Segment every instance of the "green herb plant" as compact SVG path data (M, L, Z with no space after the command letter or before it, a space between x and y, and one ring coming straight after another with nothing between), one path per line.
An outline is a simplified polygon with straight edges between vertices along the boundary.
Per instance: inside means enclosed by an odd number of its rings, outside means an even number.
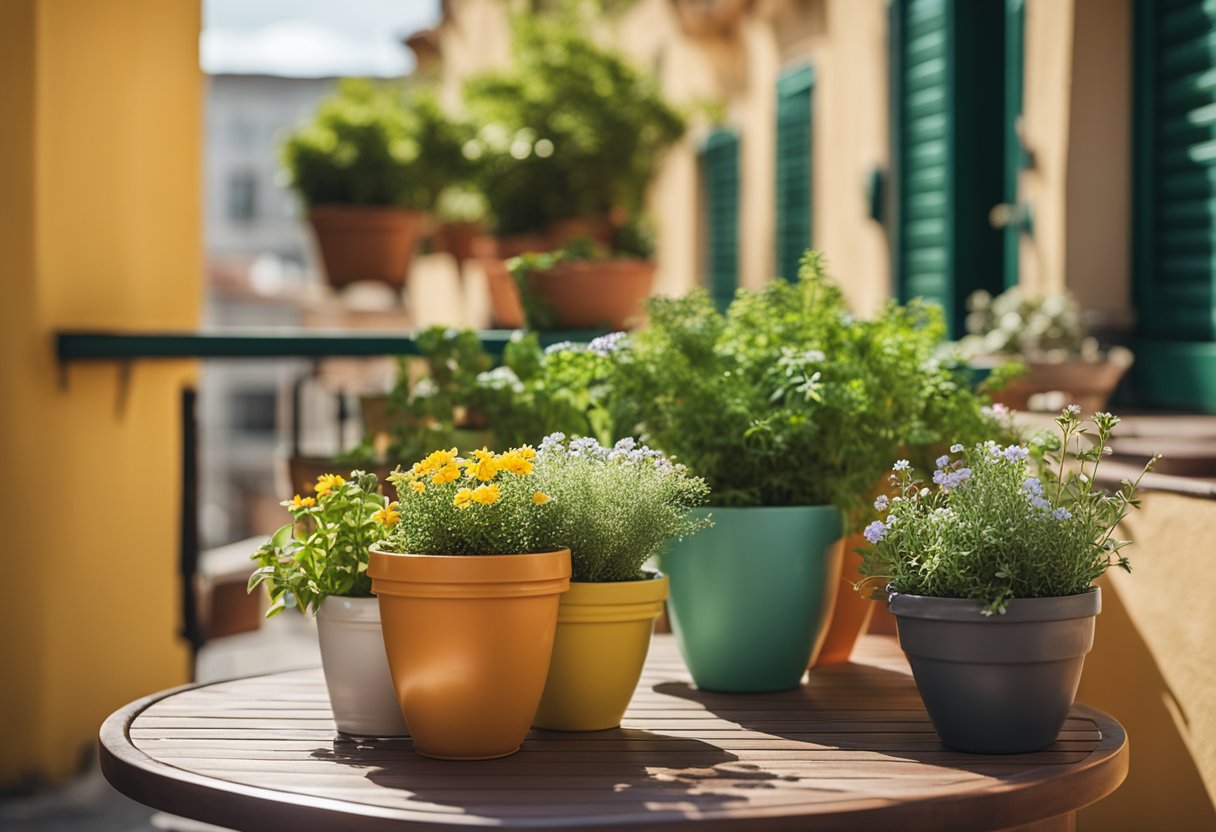
M666 149L684 134L684 117L665 101L653 76L636 68L618 52L598 44L590 34L591 23L572 5L551 14L520 14L513 20L513 60L507 68L471 79L464 88L465 106L480 128L465 150L479 164L479 179L499 234L545 231L551 221L569 218L611 216L619 220L639 215L647 187Z
M403 207L422 210L430 209L442 188L474 177L474 165L463 153L464 146L473 136L473 127L448 117L434 96L426 92L412 92L397 84L377 83L362 79L344 79L332 96L322 101L311 121L290 135L282 146L282 159L291 184L306 205L335 204Z
M250 577L247 589L251 592L260 585L266 584L272 602L266 614L267 619L293 606L316 613L325 597L371 597L371 582L366 573L369 548L386 534L396 519L396 505L377 492L378 483L375 474L353 471L348 479L335 474L321 475L314 489L314 496L302 497L298 495L282 504L290 512L292 520L278 529L251 558L259 565Z
M667 452L708 481L715 506L770 506L835 504L848 512L850 528L859 528L870 512L867 495L879 484L890 457L907 448L930 448L955 435L980 435L991 422L982 409L986 401L972 391L963 375L935 357L944 329L939 310L923 303L887 304L873 320L858 320L850 311L838 286L827 276L821 254L809 251L802 260L798 282L775 281L756 291L740 290L723 315L703 289L677 299L653 299L648 303L649 327L630 336L611 375L610 405L616 435L641 434L648 443Z
M1055 419L1059 435L1044 433L1028 444L1001 445L993 440L967 446L956 444L936 460L931 484L918 479L907 459L896 462L890 478L895 494L879 494L874 507L887 515L864 529L872 548L862 549L864 585L885 584L894 592L983 601L985 615L1004 612L1012 599L1066 596L1084 593L1111 565L1130 571L1130 563L1122 551L1130 542L1114 537L1117 525L1139 503L1135 496L1141 477L1151 469L1157 458L1150 460L1136 480L1126 480L1114 495L1094 486L1098 468L1119 418L1103 412L1092 414L1093 433L1082 422L1075 404Z

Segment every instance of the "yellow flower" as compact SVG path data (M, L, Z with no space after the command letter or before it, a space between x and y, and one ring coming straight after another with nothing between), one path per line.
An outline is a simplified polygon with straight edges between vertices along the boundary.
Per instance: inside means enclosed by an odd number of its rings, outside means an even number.
M493 459L495 455L485 447L481 449L473 452L473 457L478 460L482 460Z
M385 507L380 509L372 515L374 520L387 527L395 525L400 519L397 502L390 502Z
M414 481L409 484L410 489L419 494L424 493L426 489L425 483L418 481Z
M490 505L497 501L500 497L500 492L498 484L491 484L489 485L482 485L473 490L471 497L473 500L484 505Z
M492 454L483 450L475 452L476 459L469 460L466 464L466 473L470 476L482 481L492 480L499 471L499 464ZM489 456L481 456L484 452Z
M513 450L504 454L498 458L497 463L501 470L504 470L519 476L528 475L533 471L533 463L527 459L517 450Z
M516 453L526 460L533 460L536 456L536 451L529 445L524 445L517 449L513 449L512 453Z
M451 462L435 472L431 479L434 484L441 485L452 482L459 478L460 474L460 468L455 462Z
M452 463L456 460L457 448L452 448L448 450L438 450L433 452L412 467L412 472L417 476L423 476L439 470Z
M534 493L532 500L535 505L542 505L546 503L550 500L550 496L540 491Z
M302 497L298 494L296 494L291 501L291 507L297 509L311 507L315 505L315 500L311 497Z
M325 474L318 477L317 482L315 487L315 491L318 496L323 496L333 489L340 487L345 484L345 480L340 475L332 474Z
M454 497L453 502L456 507L460 509L468 508L472 504L473 496L473 491L468 488L461 488Z

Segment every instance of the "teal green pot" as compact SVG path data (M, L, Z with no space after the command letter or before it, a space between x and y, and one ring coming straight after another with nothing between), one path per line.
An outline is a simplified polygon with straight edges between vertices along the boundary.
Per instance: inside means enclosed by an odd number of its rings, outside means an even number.
M670 580L669 613L674 633L695 682L702 689L727 692L770 692L796 688L827 630L841 573L842 515L833 506L711 508L714 526L678 543L661 558L661 568Z

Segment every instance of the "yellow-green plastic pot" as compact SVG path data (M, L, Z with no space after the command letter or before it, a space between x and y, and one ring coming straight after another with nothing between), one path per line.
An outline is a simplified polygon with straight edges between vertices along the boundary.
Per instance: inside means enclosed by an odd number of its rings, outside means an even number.
M568 731L596 731L618 727L636 688L648 651L656 619L662 614L668 593L668 577L659 575L650 579L630 582L596 583L571 582L569 591L561 596L553 654L543 695L533 725L539 728Z

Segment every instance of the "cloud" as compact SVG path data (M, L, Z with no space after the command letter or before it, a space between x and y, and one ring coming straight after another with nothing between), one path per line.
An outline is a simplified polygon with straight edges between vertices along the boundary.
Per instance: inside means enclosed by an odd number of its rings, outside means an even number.
M210 25L203 31L200 41L201 64L204 71L211 74L230 73L266 74L295 77L348 76L369 76L388 77L404 75L412 69L412 57L399 41L400 33L390 29L366 30L356 33L339 31L312 21L288 19L249 29Z

